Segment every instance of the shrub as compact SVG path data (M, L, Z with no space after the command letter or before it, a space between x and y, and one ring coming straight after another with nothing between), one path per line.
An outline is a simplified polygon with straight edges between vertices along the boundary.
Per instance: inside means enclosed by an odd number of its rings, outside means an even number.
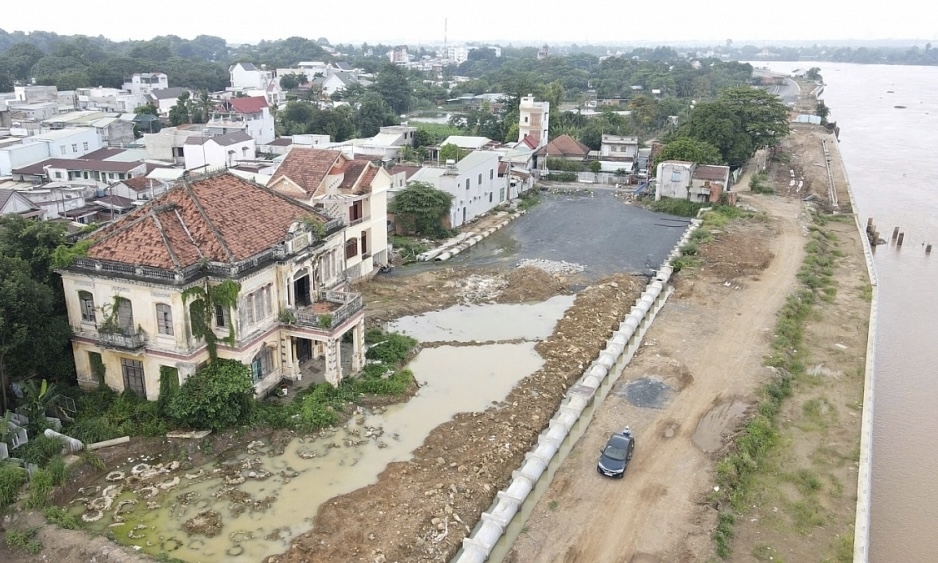
M115 427L110 424L105 416L79 418L68 430L69 435L85 443L93 443L112 439L122 435L120 429Z
M35 464L40 467L45 467L51 459L61 454L63 443L61 439L46 437L43 433L31 439L17 451L20 458L25 462Z
M253 386L248 366L235 360L215 359L184 382L168 405L168 414L191 428L205 428L219 430L248 420L255 404L253 397Z
M361 393L377 395L400 395L406 392L410 387L413 381L413 373L409 370L402 370L386 378L372 378L360 379L355 381L355 389Z
M57 456L50 459L45 468L50 475L51 476L53 485L60 486L66 482L68 475L68 468L65 463L63 458L61 456Z
M178 369L170 366L160 366L159 375L160 390L157 404L159 412L165 414L168 405L172 398L178 390L179 386L179 382Z
M526 210L531 208L538 204L541 200L541 193L537 190L530 190L525 192L519 196L518 208L522 210Z
M573 172L552 172L548 174L547 180L551 181L566 182L572 182L577 181L578 177L577 173Z
M392 365L397 365L407 359L412 349L416 346L417 342L415 339L398 333L386 333L384 340L372 344L366 352L366 358L379 361L385 364Z
M13 530L8 530L5 534L5 540L8 547L13 550L22 550L34 555L38 553L42 550L42 544L35 538L38 532L38 528L31 528L23 531Z
M15 502L20 490L25 483L27 478L27 473L25 469L11 463L2 463L0 466L0 508L8 506Z
M57 506L51 506L44 509L43 513L46 519L49 523L57 525L62 528L72 530L82 528L82 521L76 516Z
M54 487L53 476L47 469L39 469L32 474L29 484L29 494L24 504L26 508L31 509L44 508L49 505L49 497Z
M713 204L697 202L681 199L663 197L657 201L649 201L647 205L648 209L658 212L685 217L695 217L701 208L711 206Z

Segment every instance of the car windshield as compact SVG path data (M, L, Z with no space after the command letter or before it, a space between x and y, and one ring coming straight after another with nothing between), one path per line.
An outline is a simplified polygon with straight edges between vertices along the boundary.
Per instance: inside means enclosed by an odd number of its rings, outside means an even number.
M603 452L604 456L613 460L621 461L626 459L626 449L613 446L607 446Z

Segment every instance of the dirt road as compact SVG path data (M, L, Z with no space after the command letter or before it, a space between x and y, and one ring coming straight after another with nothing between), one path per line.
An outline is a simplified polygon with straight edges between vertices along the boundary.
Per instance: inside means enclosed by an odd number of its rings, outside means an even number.
M705 268L681 275L676 292L647 334L644 348L620 377L619 382L599 410L584 437L558 471L550 488L541 500L506 559L515 563L549 561L615 562L696 561L705 559L712 549L709 534L717 514L701 501L711 487L711 455L693 443L701 419L708 418L696 439L704 445L722 430L731 430L736 420L728 406L735 398L744 402L770 373L762 365L777 312L795 285L795 277L804 255L800 201L754 195L745 197L746 202L767 213L771 219L764 226L746 225L738 235L742 244L757 247L763 244L774 256L763 272L730 279L718 267L711 272ZM623 481L602 478L595 472L596 455L610 433L629 423L637 439L637 451ZM626 382L649 377L666 382L672 389L670 401L660 410L631 406L621 389ZM734 236L731 226L722 236Z

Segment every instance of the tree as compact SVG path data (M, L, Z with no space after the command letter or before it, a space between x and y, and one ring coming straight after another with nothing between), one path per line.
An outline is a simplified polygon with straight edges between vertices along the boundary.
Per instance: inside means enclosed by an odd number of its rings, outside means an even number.
M720 94L717 103L722 104L740 116L741 124L744 132L749 136L753 149L757 149L777 144L789 133L789 122L788 109L779 97L764 90L747 86L724 89Z
M174 126L186 123L191 123L190 107L190 93L187 91L181 94L177 99L177 103L169 110L169 117L170 123Z
M598 174L602 169L602 164L597 160L591 160L588 165L589 170L594 174Z
M411 106L411 98L412 90L409 84L406 72L402 67L387 62L379 72L373 88L396 114L401 115L408 112Z
M723 158L718 148L704 141L687 137L680 137L668 143L656 156L654 165L666 160L679 160L693 162L699 165L718 164L723 164Z
M831 110L826 106L823 100L818 100L815 111L815 114L821 118L822 124L827 123L827 119Z
M246 422L254 409L253 388L250 367L236 360L222 359L214 359L206 366L188 378L172 395L167 410L172 417L191 428L221 430L236 424Z
M430 184L423 182L414 182L405 189L397 193L388 205L388 209L403 226L406 231L414 234L435 237L445 236L447 232L443 225L443 221L449 214L454 197L450 194L437 189Z
M820 67L812 67L805 72L805 77L811 80L817 81L822 80L820 73Z
M62 358L70 359L67 350L70 333L67 321L62 315L56 313L56 300L52 289L31 277L29 264L17 257L4 254L0 256L0 382L4 410L9 407L7 392L11 377L24 378L39 375L53 375L58 378L63 378Z
M145 114L153 115L158 117L158 112L156 107L150 104L143 104L145 105L138 106L134 109L134 113L138 115Z
M4 53L2 58L8 68L13 79L28 81L30 71L35 64L46 55L36 46L29 43L17 43Z
M630 100L627 107L631 112L630 116L634 124L642 131L648 131L654 128L656 123L658 114L657 109L657 101L649 96L641 94L634 97Z
M377 134L381 126L399 124L399 119L380 96L373 92L368 92L362 97L355 115L355 124L360 137L371 137Z
M291 74L286 74L281 77L279 83L281 88L285 90L293 90L297 88L300 83L298 75L294 73L289 73Z
M679 132L679 136L691 137L710 144L718 148L724 161L733 168L744 165L754 150L752 140L744 129L740 116L728 105L715 102L697 104L686 123Z
M458 162L463 156L458 146L452 143L448 143L440 147L439 154L439 161L445 162L452 160Z

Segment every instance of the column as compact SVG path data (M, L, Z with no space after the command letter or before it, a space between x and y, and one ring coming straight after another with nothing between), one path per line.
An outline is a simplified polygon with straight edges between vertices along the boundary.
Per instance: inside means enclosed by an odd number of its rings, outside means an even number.
M282 375L291 379L298 380L302 379L302 374L299 370L295 352L294 341L293 337L285 335L280 338L281 352L281 356L283 364Z
M353 345L351 366L353 373L357 373L361 371L364 366L364 318L362 318L353 329Z
M337 342L333 339L329 339L325 345L324 364L326 381L337 386L341 379L341 371L339 366L340 358L340 354L338 349Z

